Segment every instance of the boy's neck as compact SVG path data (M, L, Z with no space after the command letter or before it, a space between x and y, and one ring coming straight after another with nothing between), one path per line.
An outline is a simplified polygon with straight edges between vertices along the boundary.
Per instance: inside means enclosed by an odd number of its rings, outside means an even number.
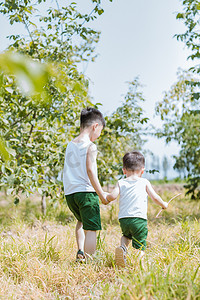
M86 129L81 129L80 134L74 139L78 142L85 141L91 141L91 137L90 130L89 131L87 127Z
M142 177L143 171L142 170L137 172L133 171L126 170L126 175L125 173L126 177L127 178L132 179L136 179Z

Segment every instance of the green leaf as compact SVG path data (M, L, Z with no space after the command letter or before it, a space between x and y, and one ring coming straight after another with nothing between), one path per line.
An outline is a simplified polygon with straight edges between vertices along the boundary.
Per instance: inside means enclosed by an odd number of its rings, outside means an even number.
M17 205L18 205L20 200L19 197L15 197L14 200L14 204Z
M7 195L11 195L14 189L13 188L9 188L7 191Z
M197 10L200 10L200 3L199 1L196 5Z
M200 99L200 92L196 92L198 93L193 93L192 95L193 99L197 99L196 100Z
M2 138L0 136L0 154L2 158L4 161L8 161L10 158L10 156L7 148L6 147L4 142Z
M0 55L0 68L5 72L12 75L15 75L18 83L22 91L25 95L44 92L44 85L48 83L48 71L45 65L31 59L26 56L19 54L15 52L8 52Z
M176 15L176 19L184 19L184 14L183 13L179 13Z

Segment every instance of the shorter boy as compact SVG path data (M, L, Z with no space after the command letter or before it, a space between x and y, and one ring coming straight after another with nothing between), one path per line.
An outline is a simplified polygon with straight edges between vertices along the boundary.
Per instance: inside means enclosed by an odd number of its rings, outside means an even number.
M119 214L118 216L123 235L121 239L121 246L116 248L115 253L115 261L118 266L125 266L126 262L126 258L127 248L132 239L132 246L136 249L144 251L146 248L146 240L148 232L147 225L147 201L148 195L156 203L166 210L168 203L163 201L159 195L155 192L152 186L148 180L141 177L144 172L145 162L145 158L141 153L137 151L133 151L125 154L123 158L123 172L127 177L118 181L118 184L111 193L108 194L106 198L108 202L115 200L120 194L119 203Z

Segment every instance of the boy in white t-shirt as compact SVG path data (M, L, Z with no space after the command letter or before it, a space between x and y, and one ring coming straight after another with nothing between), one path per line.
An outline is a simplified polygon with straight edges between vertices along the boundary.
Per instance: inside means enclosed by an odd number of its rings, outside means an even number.
M100 136L101 132L105 125L105 121L100 111L90 107L82 110L80 118L80 134L74 140L70 141L66 149L63 176L64 191L67 203L69 208L77 219L77 223L75 233L78 250L76 257L77 261L81 261L85 260L85 254L94 254L96 247L96 231L101 229L101 224L99 202L99 198L101 199L102 203L107 204L105 198L105 194L102 189L97 176L97 166L96 162L97 150L96 146L93 142Z
M155 202L159 205L164 209L167 209L168 203L163 201L159 195L155 192L152 186L148 180L141 177L144 172L145 162L145 158L141 153L137 151L133 151L125 154L123 158L123 172L127 177L118 181L118 184L110 194L108 194L106 198L108 202L115 200L120 194L119 203L119 214L118 216L123 235L121 239L121 246L116 248L115 253L115 261L118 266L125 266L126 262L126 258L127 248L132 239L132 246L137 249L145 251L146 247L146 240L148 232L147 225L147 201L148 195Z

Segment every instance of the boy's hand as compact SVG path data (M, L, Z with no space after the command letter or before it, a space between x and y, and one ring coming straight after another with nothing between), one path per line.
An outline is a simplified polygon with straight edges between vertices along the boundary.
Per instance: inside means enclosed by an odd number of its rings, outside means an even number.
M162 207L163 209L167 209L168 205L168 203L163 201L163 206Z
M104 198L102 199L101 200L104 205L107 205L109 202L106 198L109 193L105 192L103 194Z

